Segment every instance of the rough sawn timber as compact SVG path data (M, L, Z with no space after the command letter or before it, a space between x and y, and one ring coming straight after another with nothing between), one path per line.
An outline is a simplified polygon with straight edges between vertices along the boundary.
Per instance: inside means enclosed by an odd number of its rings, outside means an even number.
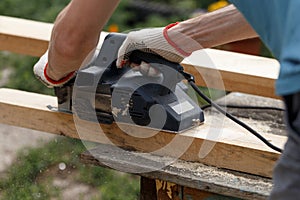
M0 91L0 123L12 125L46 132L106 144L113 144L128 149L165 156L180 158L187 161L194 161L209 165L267 177L271 177L273 167L280 154L270 149L248 132L232 122L228 122L223 119L216 116L206 117L206 123L181 133L175 133L150 129L131 125L114 124L106 125L84 121L78 119L70 114L52 111L47 108L48 104L55 108L57 106L56 97L3 88ZM267 134L263 135L274 144L282 148L286 140L286 137Z
M252 200L267 199L270 193L272 186L272 180L268 178L264 178L257 176L249 175L229 170L217 169L219 168L204 165L199 163L177 160L167 165L167 163L173 159L166 156L157 156L145 153L141 153L128 150L124 150L108 145L98 145L97 147L81 154L80 159L83 163L112 168L122 172L128 173L128 172L152 179L157 179L171 182L184 187L191 192L196 193L200 193L204 191L233 197ZM166 167L160 167L162 163L166 163ZM183 194L185 197L185 193L183 190Z
M189 57L185 59L182 63L186 71L191 73L195 76L197 85L220 89L228 91L234 91L269 97L280 98L274 94L274 84L279 72L279 63L274 59L267 58L213 49L206 49L204 50L196 51ZM0 50L5 50L22 54L34 56L41 56L47 49L53 25L52 24L4 16L0 16ZM100 47L107 32L102 32L99 44Z

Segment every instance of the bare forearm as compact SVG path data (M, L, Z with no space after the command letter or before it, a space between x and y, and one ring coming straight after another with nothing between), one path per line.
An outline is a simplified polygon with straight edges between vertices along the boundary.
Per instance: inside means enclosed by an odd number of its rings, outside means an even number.
M232 5L226 7L213 12L202 15L201 16L184 21L173 27L169 29L168 34L171 39L176 42L176 44L186 52L192 52L199 49L204 48L208 48L217 46L223 44L244 39L258 37L256 33L244 18L240 12Z
M120 0L112 0L108 1L104 0L90 0L86 1L80 0L72 0L70 4L58 15L54 25L49 46L49 55L48 59L49 66L47 69L47 75L54 80L58 80L60 79L69 73L78 69L86 58L89 53L91 53L96 46L103 27L111 15Z

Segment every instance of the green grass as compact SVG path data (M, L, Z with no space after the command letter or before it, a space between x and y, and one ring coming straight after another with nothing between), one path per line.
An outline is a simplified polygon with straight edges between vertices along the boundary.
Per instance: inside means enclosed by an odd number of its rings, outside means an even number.
M40 148L32 148L24 150L18 154L18 158L8 171L6 177L0 180L0 189L1 199L10 200L52 199L53 197L60 198L60 192L59 188L53 186L51 182L53 178L46 173L50 167L56 166L60 163L64 163L71 168L78 172L74 178L76 182L87 184L94 188L98 189L101 194L103 200L109 200L120 199L129 200L138 199L139 189L139 181L136 177L126 174L121 174L109 169L87 165L85 165L79 162L78 155L86 150L85 148L79 140L63 138L55 140L47 144Z
M33 57L29 56L19 55L12 53L4 52L0 52L0 70L6 68L10 68L12 69L12 73L9 80L7 84L2 87L5 87L39 93L54 95L54 94L53 90L46 87L38 80L35 77L32 69L35 63L37 62L38 58Z

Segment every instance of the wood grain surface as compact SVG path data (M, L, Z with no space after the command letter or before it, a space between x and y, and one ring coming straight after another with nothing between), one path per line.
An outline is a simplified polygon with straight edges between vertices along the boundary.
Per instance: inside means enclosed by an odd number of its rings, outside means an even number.
M113 144L125 148L138 150L144 152L149 152L159 155L166 155L175 157L179 157L184 160L200 162L205 164L268 177L271 177L274 164L280 154L267 147L251 134L234 123L220 116L210 116L206 115L206 123L181 133L175 133L155 130L148 128L138 126L121 124L99 124L78 119L70 114L52 111L47 108L48 104L55 108L57 104L55 97L3 88L0 91L0 123L23 127L75 138L107 144ZM287 137L268 134L263 135L276 146L283 147Z

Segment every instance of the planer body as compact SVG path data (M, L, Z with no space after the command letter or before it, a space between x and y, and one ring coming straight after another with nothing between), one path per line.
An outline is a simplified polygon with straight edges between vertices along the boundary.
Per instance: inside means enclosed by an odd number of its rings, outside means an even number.
M184 70L180 64L170 62L157 55L136 50L130 55L130 61L137 63L146 62L161 72L158 76L152 77L147 76L138 71L133 70L130 66L126 66L120 69L116 67L116 61L119 49L123 42L126 38L126 34L114 33L108 35L105 39L98 55L94 61L78 71L76 77L64 86L55 88L55 93L58 100L58 111L71 112L76 115L81 119L91 121L108 124L115 122L133 124L141 126L175 132L180 132L200 124L204 121L204 115L202 110L194 100L187 94L188 86L183 82L184 78L179 72Z

